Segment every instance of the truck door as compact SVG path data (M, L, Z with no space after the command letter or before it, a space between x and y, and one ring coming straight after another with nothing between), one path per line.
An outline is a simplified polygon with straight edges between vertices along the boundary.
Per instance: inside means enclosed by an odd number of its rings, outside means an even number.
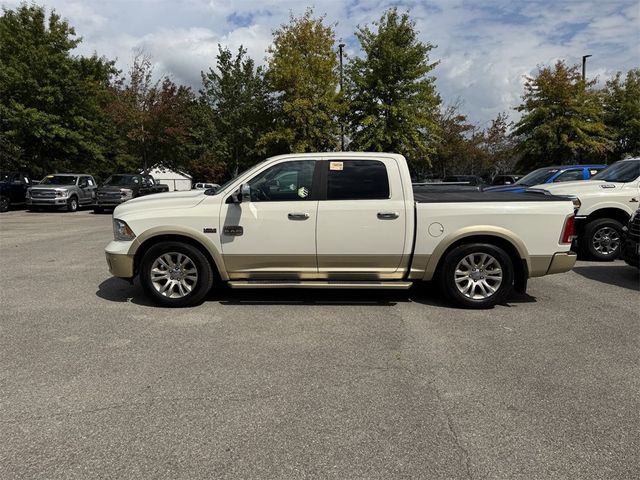
M220 236L225 267L231 279L255 278L266 277L271 279L278 277L285 279L316 278L317 274L316 253L316 219L318 202L316 198L317 183L314 179L315 160L297 160L293 159L270 165L248 180L251 201L238 204L229 203L229 194L223 202L220 219Z
M319 201L317 231L317 248L319 273L330 278L395 278L402 262L405 249L405 234L407 227L407 210L398 163L393 159L350 159L337 156L323 163L326 198Z

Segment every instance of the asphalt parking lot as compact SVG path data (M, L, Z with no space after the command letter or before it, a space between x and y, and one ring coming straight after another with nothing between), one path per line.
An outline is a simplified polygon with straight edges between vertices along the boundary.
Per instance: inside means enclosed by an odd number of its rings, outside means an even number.
M437 293L417 288L408 292L316 291L216 291L202 306L181 310L161 309L148 304L139 286L109 277L102 248L111 238L111 216L84 211L73 213L34 213L15 211L0 215L0 478L338 478L374 478L627 479L640 477L640 283L637 270L619 261L604 264L579 262L574 272L531 280L528 295L513 297L508 304L485 311L456 310L441 302Z

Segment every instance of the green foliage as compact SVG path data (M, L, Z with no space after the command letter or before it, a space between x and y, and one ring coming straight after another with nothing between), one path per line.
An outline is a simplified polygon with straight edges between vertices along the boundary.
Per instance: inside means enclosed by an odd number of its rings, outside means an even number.
M626 156L640 156L640 68L629 70L623 80L620 71L613 80L608 81L603 92L604 117L606 125L613 131L615 146L611 156L612 161L618 160Z
M604 123L602 106L598 94L588 89L594 82L585 83L582 79L577 67L569 67L559 60L553 68L547 67L540 68L537 76L527 78L522 104L515 109L524 114L515 127L514 134L518 143L518 148L522 155L521 166L526 169L555 164L564 164L598 160L602 161L612 149L611 133Z
M431 163L432 171L436 176L443 177L449 174L462 174L467 172L473 160L477 155L473 124L469 123L466 116L460 112L460 104L458 102L446 107L443 111L438 113L437 119L439 138ZM419 173L418 178L423 177Z
M149 170L158 164L167 168L182 169L187 165L190 157L190 131L193 105L195 98L190 88L177 85L166 76L153 82L153 71L150 60L147 56L140 54L135 57L129 76L128 82L121 80L113 86L114 99L109 108L112 121L118 131L118 142L115 151L116 170L123 171Z
M202 74L203 88L200 93L201 122L193 133L203 141L202 160L226 165L235 174L261 160L257 145L258 140L267 132L271 125L272 103L264 77L264 70L260 67L256 68L253 60L246 55L246 49L240 47L235 57L229 49L219 46L219 52L217 56L217 69ZM210 175L220 175L221 168L217 167Z
M289 23L282 26L273 33L273 45L267 50L270 55L266 79L276 99L275 112L275 125L261 140L261 145L272 148L281 153L324 151L333 150L337 147L338 133L337 115L338 111L337 94L338 77L336 69L337 61L334 49L335 37L332 27L324 25L324 17L313 18L313 11L309 9L301 18L291 17Z
M418 41L414 24L407 13L401 14L394 8L386 12L372 27L361 27L356 34L364 54L364 58L354 58L347 67L347 82L345 94L349 103L347 115L351 140L350 150L385 151L400 153L406 156L415 171L429 165L438 140L438 129L437 118L440 99L435 89L434 78L428 75L438 63L429 63L429 52L435 47Z
M513 123L509 122L507 114L503 112L498 114L496 118L491 121L491 125L483 131L479 138L478 147L481 156L480 161L481 167L485 175L489 178L499 174L503 174L514 173L518 158L516 151L516 145L510 133Z
M0 160L1 164L28 169L35 177L49 172L74 169L92 171L104 162L113 131L104 110L109 100L108 85L116 71L112 62L97 57L77 58L70 53L80 42L73 29L54 12L47 18L44 7L24 4L14 10L4 10L0 20Z

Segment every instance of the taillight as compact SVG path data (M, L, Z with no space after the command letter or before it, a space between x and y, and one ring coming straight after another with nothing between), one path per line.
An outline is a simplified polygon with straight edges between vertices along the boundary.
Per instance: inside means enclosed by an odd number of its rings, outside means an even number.
M575 215L571 215L566 218L563 228L562 234L560 240L560 244L570 245L574 239L575 233Z

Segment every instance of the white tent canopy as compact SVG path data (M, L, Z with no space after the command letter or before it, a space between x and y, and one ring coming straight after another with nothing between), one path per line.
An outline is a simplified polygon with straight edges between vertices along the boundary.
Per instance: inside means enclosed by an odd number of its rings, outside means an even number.
M170 191L177 191L192 190L192 177L184 172L176 171L162 167L154 167L148 173L159 183L168 185Z

